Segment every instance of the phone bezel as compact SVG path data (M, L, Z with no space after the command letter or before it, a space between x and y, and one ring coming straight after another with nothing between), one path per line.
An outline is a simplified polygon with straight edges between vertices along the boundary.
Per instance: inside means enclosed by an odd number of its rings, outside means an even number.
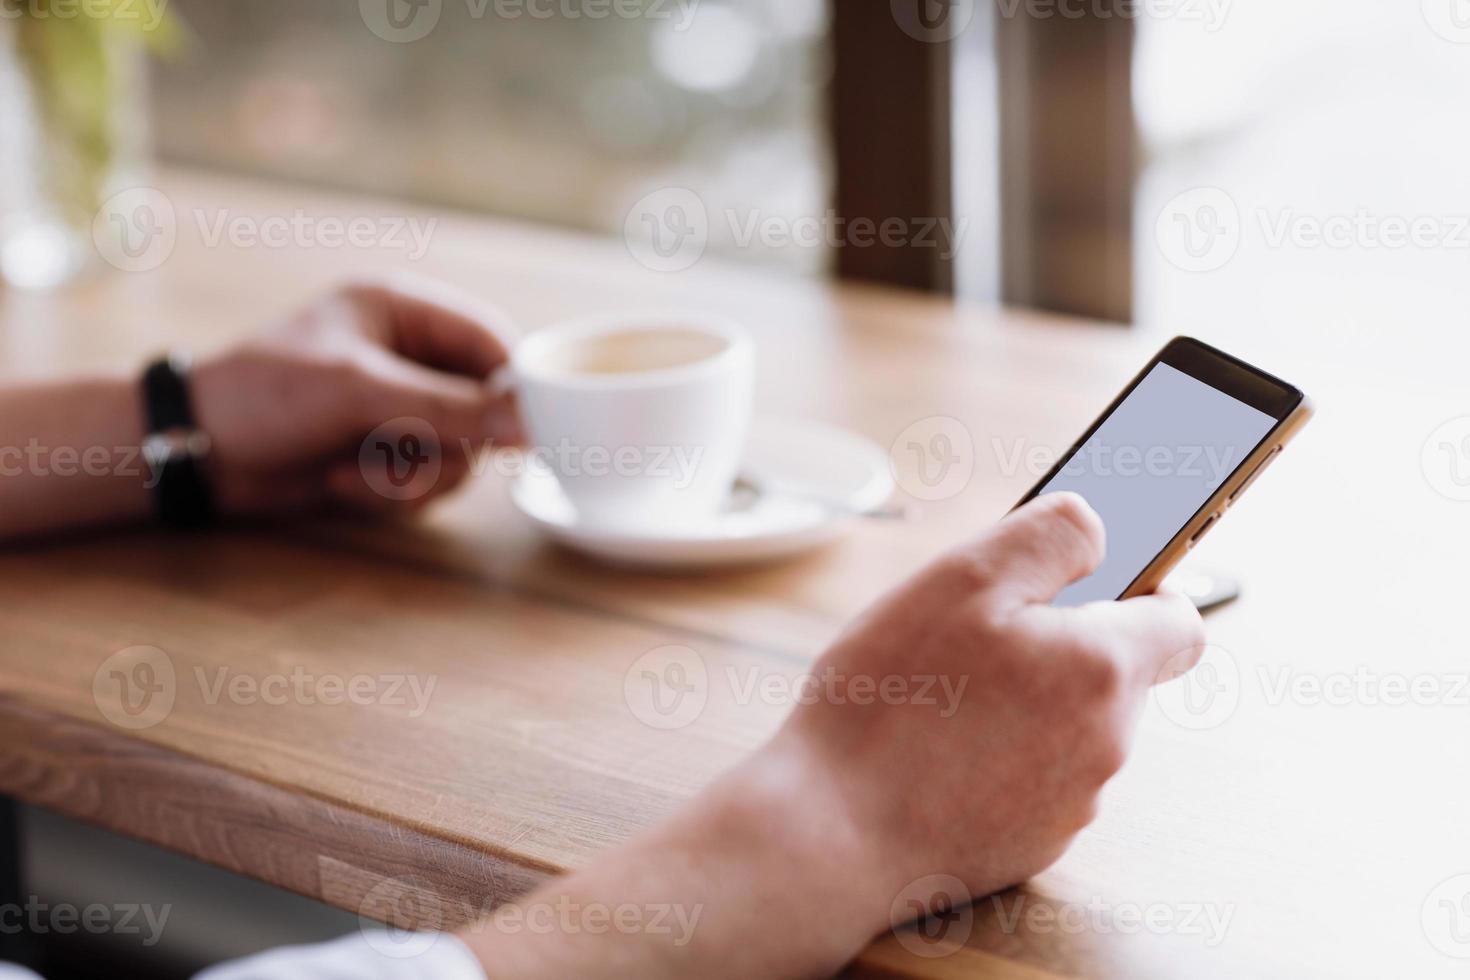
M1036 498L1159 363L1166 364L1272 417L1276 422L1214 492L1164 546L1118 598L1123 599L1152 592L1205 531L1236 501L1238 494L1312 416L1312 405L1301 389L1195 338L1180 335L1169 342L1152 358L1016 506L1022 506Z

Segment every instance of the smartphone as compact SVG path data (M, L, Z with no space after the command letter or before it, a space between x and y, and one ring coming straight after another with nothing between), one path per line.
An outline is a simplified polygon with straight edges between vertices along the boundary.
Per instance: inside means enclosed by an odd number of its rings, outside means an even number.
M1106 556L1097 571L1065 588L1053 603L1062 607L1149 594L1270 465L1312 416L1313 407L1302 390L1198 340L1179 336L1157 354L1020 503L1049 492L1074 491L1086 499L1102 518L1107 535Z

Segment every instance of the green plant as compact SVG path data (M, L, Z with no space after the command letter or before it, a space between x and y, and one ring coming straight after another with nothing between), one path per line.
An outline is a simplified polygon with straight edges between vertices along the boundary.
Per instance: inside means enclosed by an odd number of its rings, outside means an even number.
M161 0L0 0L0 15L13 27L16 53L35 100L36 115L45 141L45 174L54 204L69 223L88 223L102 199L118 152L115 106L120 96L120 58L133 46L144 45L156 52L172 50L180 42L180 24L166 11Z

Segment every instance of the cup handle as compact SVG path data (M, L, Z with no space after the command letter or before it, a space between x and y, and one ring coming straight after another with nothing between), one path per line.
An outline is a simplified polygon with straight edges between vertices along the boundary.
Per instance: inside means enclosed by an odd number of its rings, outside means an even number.
M485 382L492 396L498 397L515 392L521 385L512 363L507 363L496 369Z

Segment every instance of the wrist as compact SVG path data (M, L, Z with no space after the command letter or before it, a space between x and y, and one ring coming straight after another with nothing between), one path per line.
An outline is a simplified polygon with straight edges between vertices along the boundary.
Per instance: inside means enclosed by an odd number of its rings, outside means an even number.
M721 914L718 904L706 911L714 945L724 941L746 946L757 931L762 937L759 961L747 975L789 976L830 975L848 962L889 925L889 909L896 891L889 883L884 860L853 811L834 774L803 740L783 733L699 796L689 807L654 833L654 847L713 869L712 878L727 888L740 907L725 910L731 922L746 922L750 929L723 936L713 915ZM724 962L735 962L735 950L711 951Z
M86 492L77 486L77 501L85 500L88 506L65 523L83 524L142 520L151 515L151 487L153 475L143 457L143 446L147 427L136 375L106 377L80 383L73 394L86 419L73 423L78 431L94 434L87 451L96 446L118 447L116 452L132 460L131 465L119 467L116 472L101 480L88 480Z
M669 820L572 875L554 882L460 933L491 976L515 980L561 977L777 977L832 975L886 928L893 895L880 857L872 852L825 775L797 739L777 739L718 781ZM593 934L577 926L577 913L625 909L668 912L647 921L682 923L683 928ZM567 929L537 934L518 925L539 917L569 924Z
M141 456L144 425L136 381L132 376L112 375L60 383L13 387L0 394L0 520L0 538L21 537L75 527L141 519L149 513L148 473Z
M234 435L237 406L246 403L247 390L236 380L240 372L234 353L217 354L197 361L190 372L190 384L196 423L217 443L223 439L228 442Z

